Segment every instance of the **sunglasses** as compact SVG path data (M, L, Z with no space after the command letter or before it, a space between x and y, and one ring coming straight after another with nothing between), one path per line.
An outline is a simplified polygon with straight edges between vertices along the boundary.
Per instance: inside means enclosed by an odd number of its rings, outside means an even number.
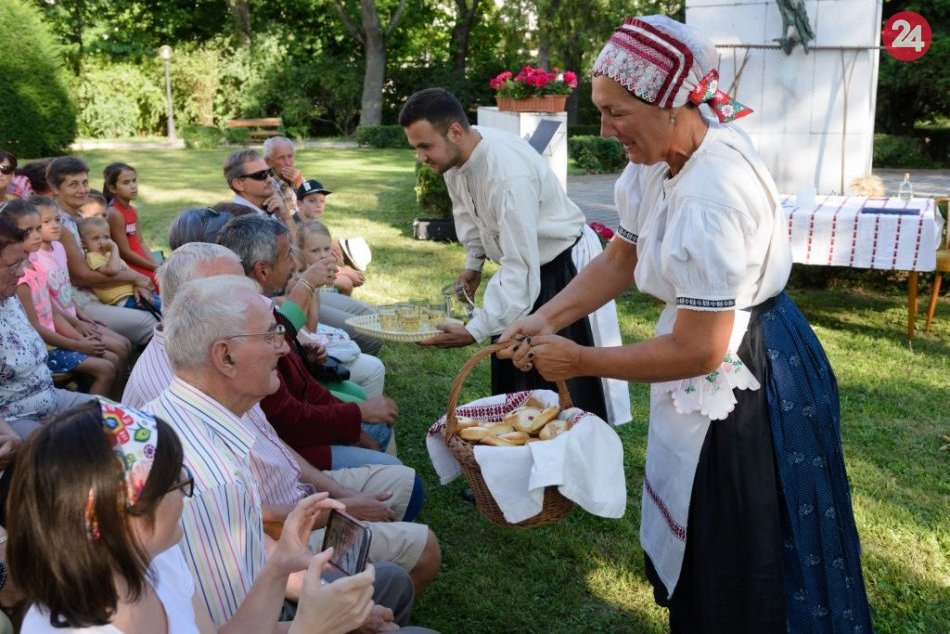
M14 166L7 164L8 165L4 165L0 166L0 174L7 175L13 173L15 169Z
M259 181L263 181L269 178L274 176L273 168L268 168L266 169L251 173L242 175L241 178L248 178Z

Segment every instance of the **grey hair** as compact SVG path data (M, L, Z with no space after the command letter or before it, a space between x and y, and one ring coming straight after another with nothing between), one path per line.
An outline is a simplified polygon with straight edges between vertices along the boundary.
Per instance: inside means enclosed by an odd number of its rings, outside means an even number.
M157 271L164 306L170 306L179 289L186 283L192 280L208 277L208 269L207 264L217 260L228 260L241 267L240 258L231 250L218 244L201 242L192 242L183 245L175 250Z
M229 213L223 213L211 208L191 208L182 212L173 220L169 229L168 242L170 247L174 250L188 243L195 242L216 242L218 233L225 224L232 219L233 215Z
M226 159L223 165L223 171L228 187L233 190L232 181L244 175L244 164L252 160L262 158L255 150L248 149L232 152Z
M218 244L227 247L240 257L245 273L250 275L256 262L265 262L272 266L277 262L278 254L278 237L289 234L289 229L281 223L266 217L255 215L247 215L233 219L224 226L218 236Z
M228 275L193 280L185 283L178 291L177 298L164 312L163 326L166 338L166 350L172 369L177 373L183 370L199 370L208 366L211 350L215 342L223 338L240 334L246 327L246 311L249 303L260 296L260 287L252 280L244 276Z
M275 150L276 146L282 143L287 143L296 153L296 148L293 141L287 137L279 136L271 137L264 141L263 146L263 157L265 161L268 161Z

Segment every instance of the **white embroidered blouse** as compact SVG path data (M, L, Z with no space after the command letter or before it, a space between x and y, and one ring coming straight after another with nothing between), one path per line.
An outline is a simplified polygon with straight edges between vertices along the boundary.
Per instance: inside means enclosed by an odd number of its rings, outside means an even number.
M750 308L778 294L785 286L792 264L786 228L781 221L774 184L747 136L738 128L711 123L703 142L677 175L669 177L666 162L650 166L629 164L614 187L620 217L619 238L637 245L638 258L635 279L638 289L660 299L668 304L657 325L657 335L671 333L678 308L706 311L720 311ZM736 310L736 323L727 353L719 370L706 376L654 384L653 393L671 392L678 412L700 411L714 420L725 418L734 407L733 389L757 389L758 384L735 353L748 324L748 311Z

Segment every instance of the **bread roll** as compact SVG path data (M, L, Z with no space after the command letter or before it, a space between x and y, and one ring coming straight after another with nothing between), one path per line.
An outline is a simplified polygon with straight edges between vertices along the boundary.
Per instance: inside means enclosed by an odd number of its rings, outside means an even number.
M491 434L496 435L496 436L514 431L513 425L508 424L495 424L487 426L487 428Z
M511 425L514 430L529 432L532 430L536 417L541 413L540 410L529 408L519 408L506 415L504 419L505 423Z
M514 431L497 436L501 439L512 443L516 445L522 445L526 443L529 437L528 433L521 431Z
M560 412L559 406L552 406L541 411L534 422L532 433L536 433L541 429L549 422L557 417Z
M549 422L540 432L538 436L540 440L551 440L572 427L572 422L560 419L556 419Z
M489 434L481 439L479 443L486 445L504 447L512 447L517 446L516 444L504 439L500 437Z
M477 426L460 429L459 435L463 440L472 441L476 441L480 440L486 436L493 434L487 427Z
M486 426L482 422L472 418L459 416L457 418L458 427L461 429L477 426Z

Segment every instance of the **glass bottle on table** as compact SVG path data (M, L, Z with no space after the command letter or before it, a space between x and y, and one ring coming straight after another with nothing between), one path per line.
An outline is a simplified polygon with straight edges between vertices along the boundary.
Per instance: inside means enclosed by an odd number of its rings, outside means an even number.
M913 188L910 179L909 173L905 173L904 178L899 187L898 196L900 200L909 201L913 196Z

